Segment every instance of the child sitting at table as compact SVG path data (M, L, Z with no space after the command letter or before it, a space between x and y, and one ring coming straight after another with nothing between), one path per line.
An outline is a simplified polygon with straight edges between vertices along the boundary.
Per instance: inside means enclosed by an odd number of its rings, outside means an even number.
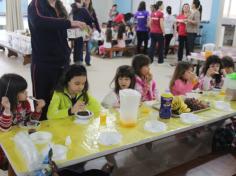
M196 75L193 72L193 67L189 62L179 61L177 65L170 83L170 89L172 94L176 96L179 95L184 95L189 92L190 92L195 88L197 88L198 83L198 79Z
M103 57L105 57L105 53L106 55L105 50L107 48L112 48L112 32L111 28L107 28L105 35L106 33L106 35L103 45L102 44L99 48L99 54Z
M29 102L27 99L28 95L27 94L27 83L25 79L19 75L15 74L4 74L0 79L0 96L1 100L0 109L0 131L9 131L12 126L13 125L18 124L23 121L30 119L39 120L40 118L42 109L45 105L45 101L43 100L37 100L36 103L35 111L33 112L31 111L31 107Z
M230 56L225 56L220 60L222 61L223 69L225 70L226 74L230 74L234 72L235 68L235 66L233 60Z
M36 103L35 111L33 112L31 111L31 107L29 102L27 99L28 96L26 91L27 87L27 83L25 79L19 75L15 74L4 74L0 79L0 98L1 102L0 107L0 133L5 132L11 129L12 126L18 124L23 121L32 119L37 120L41 119L40 118L42 109L45 105L45 104L44 100L37 100ZM8 162L0 146L0 169L6 170L7 168Z
M224 81L225 72L224 72L221 60L218 56L214 55L210 56L209 56L205 63L204 67L203 68L202 73L200 77L199 88L202 90L207 91L212 90L215 88L219 89L222 88Z
M51 101L48 110L47 115L48 119L58 119L65 118L73 116L79 112L82 111L88 110L94 113L94 116L98 116L100 111L100 105L97 100L90 95L88 93L88 84L87 73L86 68L82 65L71 65L67 71L65 72L57 86L55 90Z
M124 65L117 68L116 74L112 82L113 83L114 81L115 86L113 90L108 94L105 97L102 102L102 106L103 106L106 108L115 108L119 107L119 91L123 89L134 89L135 83L135 75L134 71L132 67L127 65Z
M141 54L134 56L132 63L132 66L135 72L136 76L136 80L135 89L141 93L142 97L142 101L149 101L156 100L158 96L157 88L156 87L156 83L154 79L153 81L153 77L150 71L150 70L149 66L151 62L149 57L145 55Z

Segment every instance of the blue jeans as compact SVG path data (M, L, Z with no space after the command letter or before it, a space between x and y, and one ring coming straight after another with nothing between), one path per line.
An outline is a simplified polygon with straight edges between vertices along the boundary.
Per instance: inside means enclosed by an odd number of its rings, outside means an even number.
M77 39L76 39L74 43L74 62L78 62L79 61L83 62L83 38L81 37ZM88 40L86 43L86 53L85 60L86 64L90 64L90 59L91 61L90 54L90 45Z
M156 49L156 45L158 42L158 63L163 63L163 59L164 43L164 38L163 34L156 33L152 33L150 34L151 40L151 45L149 49L149 56L151 60L152 63L153 61L154 56Z

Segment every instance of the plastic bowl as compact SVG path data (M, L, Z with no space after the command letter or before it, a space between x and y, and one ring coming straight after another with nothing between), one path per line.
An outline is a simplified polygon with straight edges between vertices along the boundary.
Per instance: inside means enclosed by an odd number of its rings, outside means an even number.
M81 111L77 113L76 116L78 119L86 120L92 117L93 115L93 113L89 111Z
M193 124L199 122L200 120L198 115L191 113L182 113L180 116L181 121L187 124Z
M35 144L45 144L50 143L50 142L52 138L52 134L49 132L41 131L40 131L30 134L30 137Z

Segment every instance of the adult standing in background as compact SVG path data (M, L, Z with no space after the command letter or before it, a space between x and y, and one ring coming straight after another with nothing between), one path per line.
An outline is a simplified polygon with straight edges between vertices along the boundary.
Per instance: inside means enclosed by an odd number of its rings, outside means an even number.
M93 24L94 20L87 9L84 7L83 6L83 0L74 0L74 2L75 3L71 4L72 11L71 9L71 14L73 18L73 20L77 20L85 22L91 29L93 28ZM74 52L73 57L75 65L76 64L83 64L83 48L84 44L83 37L80 37L74 40ZM90 65L90 52L88 44L86 42L86 54L85 61L87 65Z
M115 18L117 14L119 14L118 10L117 9L117 4L114 4L110 10L109 13L109 21L113 21L114 17Z
M188 51L187 55L191 55L189 54L194 51L194 45L195 39L199 30L200 20L201 12L200 14L201 8L200 1L198 0L193 0L191 8L192 8L191 14L189 16L187 20L186 18L187 26L187 37Z
M149 51L149 56L151 60L151 62L153 62L155 51L156 53L156 45L158 42L158 63L162 64L164 60L163 59L164 41L165 32L164 25L164 15L162 11L164 8L163 1L158 1L156 4L156 9L158 9L151 14L150 23L150 29L151 45Z
M178 61L182 61L183 57L184 50L184 46L186 49L186 57L189 52L188 50L187 37L186 26L186 22L185 22L188 17L190 13L190 8L189 4L184 4L182 8L182 13L178 16L176 22L177 20L178 37L179 42L178 53Z
M114 23L119 24L123 23L124 25L128 25L127 24L131 19L133 16L133 14L132 13L128 13L124 14L121 13L117 14L115 18L113 20Z
M171 39L172 39L175 32L175 23L176 19L172 14L172 10L171 6L167 6L166 10L167 14L164 19L165 25L164 24L165 28L165 48L164 57L165 59L168 54L169 48Z
M67 29L73 27L78 27L83 28L87 26L82 22L76 21L72 21L68 20L68 16L66 11L61 1L59 0L32 0L28 7L28 21L29 27L31 34L32 56L31 73L33 92L34 96L38 99L45 99L46 105L43 110L41 120L46 120L46 115L48 106L50 102L53 91L56 84L64 69L69 66L70 60L70 49L68 45L67 36Z
M101 33L100 25L99 24L96 13L93 7L92 0L84 0L84 6L88 11L90 15L93 19L93 22L97 31L100 33ZM91 63L91 54L90 51L91 53L90 49L92 49L88 46L90 46L90 41L91 43L90 38L86 43L86 52L85 61L87 66L90 66L91 65L90 61Z
M150 12L146 11L146 5L145 1L141 1L139 5L138 10L135 14L134 17L137 22L136 29L137 41L138 39L137 46L137 53L139 54L141 53L140 50L141 47L143 42L144 42L144 46L143 53L146 54L147 50L149 34L148 33L148 23L149 13Z

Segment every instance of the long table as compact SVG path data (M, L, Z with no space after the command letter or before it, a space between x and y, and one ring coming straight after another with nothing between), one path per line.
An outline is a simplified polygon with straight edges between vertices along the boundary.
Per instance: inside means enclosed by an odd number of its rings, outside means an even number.
M191 55L187 57L187 60L192 62L195 61L196 61L196 73L199 77L200 72L200 68L201 66L206 60L205 56L202 53L198 52L194 52L196 53L191 53ZM236 62L236 48L226 47L219 49L219 52L224 56L228 56L232 57L232 58L235 64Z
M158 133L152 133L145 131L143 127L145 122L150 119L150 113L155 112L155 110L151 109L149 114L141 106L137 125L132 128L126 128L120 125L117 112L113 111L108 117L106 126L99 126L99 118L95 118L90 120L89 124L75 124L73 120L69 118L60 120L50 120L42 122L38 131L47 131L53 134L52 142L56 144L64 144L67 136L71 136L72 143L67 154L67 160L57 162L59 168L65 167L97 158L145 144L155 141L187 131L219 121L223 120L236 115L236 102L229 102L234 111L230 112L222 111L212 108L209 110L198 114L202 121L195 124L186 124L177 118L172 118L168 120L164 120L157 117L157 119L165 123L168 128L166 131ZM29 169L25 164L24 159L16 148L12 139L16 133L23 130L18 127L14 127L11 131L5 133L1 132L0 135L0 143L12 167L17 175L22 176L29 174ZM98 136L103 131L118 131L122 136L122 141L118 145L108 146L103 146L98 143ZM209 97L213 102L212 98L222 100L224 97Z
M6 47L8 50L8 55L7 55L8 57L15 56L13 57L18 57L18 53L19 54L23 56L23 65L27 65L27 64L31 63L31 53L24 53L20 51L15 49L6 41L0 41L0 49L4 50L4 52Z

